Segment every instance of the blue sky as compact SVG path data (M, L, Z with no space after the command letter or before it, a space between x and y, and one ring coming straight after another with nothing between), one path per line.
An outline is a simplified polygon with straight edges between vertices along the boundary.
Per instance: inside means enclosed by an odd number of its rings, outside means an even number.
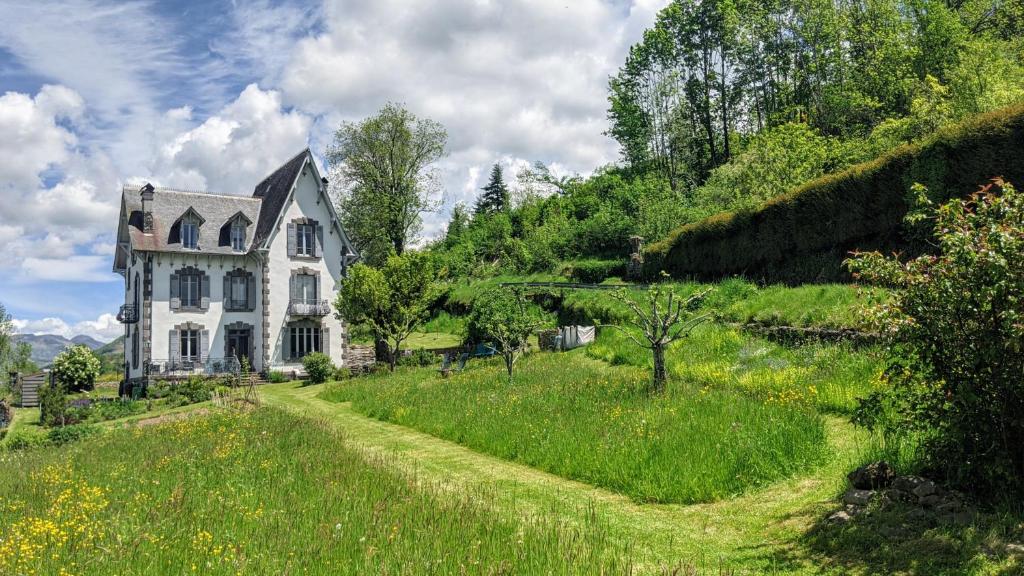
M2 0L0 6L0 179L0 299L22 333L88 334L107 341L122 332L113 317L123 300L122 278L110 272L121 185L144 181L175 187L245 195L268 172L308 144L320 158L338 122L366 117L388 101L402 102L414 112L441 122L449 131L449 154L438 166L444 185L441 211L425 216L423 237L439 234L453 204L473 201L492 163L501 162L510 174L538 159L557 171L586 173L617 158L616 146L605 136L605 83L667 0L453 0L436 2L403 0L333 0L325 2L145 2Z

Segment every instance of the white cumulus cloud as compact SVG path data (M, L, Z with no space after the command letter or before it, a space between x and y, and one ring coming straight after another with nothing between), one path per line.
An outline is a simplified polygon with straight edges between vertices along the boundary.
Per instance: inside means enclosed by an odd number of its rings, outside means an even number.
M124 328L116 319L113 314L102 314L95 320L88 320L70 324L62 319L54 317L48 317L36 320L14 319L12 322L17 333L26 334L54 334L69 338L79 335L87 335L103 342L109 342L123 334Z

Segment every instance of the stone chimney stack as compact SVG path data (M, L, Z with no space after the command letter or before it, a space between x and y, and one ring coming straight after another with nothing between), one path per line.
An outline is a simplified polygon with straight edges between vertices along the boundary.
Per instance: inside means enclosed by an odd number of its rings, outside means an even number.
M154 188L150 183L146 183L141 189L140 192L143 216L143 232L150 235L153 231L152 203L154 198Z

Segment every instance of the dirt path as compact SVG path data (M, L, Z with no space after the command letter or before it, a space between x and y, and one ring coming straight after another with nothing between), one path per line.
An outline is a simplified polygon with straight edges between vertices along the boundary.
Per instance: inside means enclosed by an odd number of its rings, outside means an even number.
M815 562L798 543L799 537L834 504L834 495L841 489L843 476L855 458L857 435L849 424L836 417L827 419L829 438L835 452L829 462L810 475L777 483L763 489L718 503L691 505L665 505L639 504L622 495L546 473L530 467L493 457L415 430L371 419L354 411L348 403L335 403L316 398L322 386L299 387L292 383L263 386L260 392L265 403L322 419L342 430L353 444L415 472L424 483L465 493L484 492L519 515L554 515L570 523L584 514L593 513L613 534L629 541L637 559L649 567L695 565L699 568L715 570L720 566L739 567L759 573L816 573Z

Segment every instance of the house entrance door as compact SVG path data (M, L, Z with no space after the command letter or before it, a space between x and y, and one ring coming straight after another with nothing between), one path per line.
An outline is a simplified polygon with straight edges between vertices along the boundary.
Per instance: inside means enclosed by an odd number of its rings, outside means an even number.
M251 345L251 340L252 336L250 327L245 329L229 329L227 335L228 355L235 358L240 362L244 357L248 360L250 367L252 366Z

